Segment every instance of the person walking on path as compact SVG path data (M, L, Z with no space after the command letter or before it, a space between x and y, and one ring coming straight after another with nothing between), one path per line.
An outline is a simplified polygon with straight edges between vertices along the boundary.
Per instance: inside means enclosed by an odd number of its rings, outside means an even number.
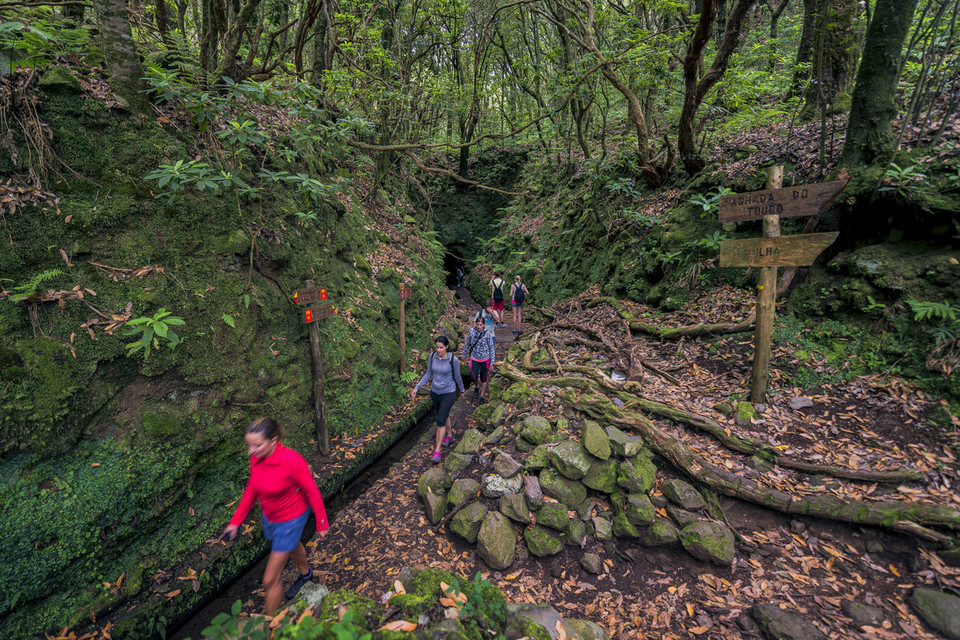
M283 596L291 600L313 575L301 537L311 509L316 517L317 534L321 540L326 537L329 526L322 497L305 459L298 453L281 445L282 429L273 418L262 417L255 420L247 427L245 437L250 457L250 476L237 509L221 536L232 540L256 501L260 501L264 534L272 545L263 580L266 597L264 613L272 616L280 607ZM282 593L281 576L288 559L292 559L300 574L286 594Z
M504 309L504 303L505 299L504 292L505 282L500 271L494 271L494 278L490 280L490 284L492 292L491 305L499 327L506 327L506 323L502 323L502 316Z
M530 293L523 283L520 276L517 275L514 282L511 287L511 302L513 314L513 334L520 334L522 326L522 315L525 298Z
M474 318L474 326L470 330L465 338L462 357L465 362L469 359L471 375L474 381L478 386L474 391L473 397L480 405L486 401L486 392L490 375L492 374L495 357L495 340L485 329L483 314L479 312Z
M456 267L456 274L457 288L460 288L462 286L463 276L464 274L460 267Z
M449 414L459 395L464 395L464 386L460 372L460 365L455 355L449 352L449 339L442 335L436 338L435 343L436 352L429 355L427 371L411 392L411 399L415 399L419 389L430 381L431 388L430 393L436 413L437 432L434 451L431 457L432 462L439 463L441 459L441 447L449 445L452 441L452 435Z

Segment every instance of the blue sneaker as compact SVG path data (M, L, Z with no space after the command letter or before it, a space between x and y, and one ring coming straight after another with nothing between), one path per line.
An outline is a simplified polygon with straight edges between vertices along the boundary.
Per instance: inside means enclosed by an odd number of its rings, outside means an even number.
M306 582L312 579L313 575L312 567L310 568L307 574L300 574L291 587L286 591L285 596L288 601L294 598Z

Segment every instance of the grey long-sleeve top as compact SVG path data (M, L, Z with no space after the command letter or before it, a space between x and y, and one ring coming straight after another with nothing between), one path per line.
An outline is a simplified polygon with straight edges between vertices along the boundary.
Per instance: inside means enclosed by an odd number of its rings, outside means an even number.
M480 361L486 360L494 358L494 353L495 345L493 336L484 330L479 331L475 328L471 328L464 342L462 358L465 362L469 358Z
M447 357L442 359L432 353L429 359L427 371L415 387L417 391L430 380L431 386L431 391L438 394L444 394L456 391L464 394L464 386L460 372L460 365L455 355L449 352Z

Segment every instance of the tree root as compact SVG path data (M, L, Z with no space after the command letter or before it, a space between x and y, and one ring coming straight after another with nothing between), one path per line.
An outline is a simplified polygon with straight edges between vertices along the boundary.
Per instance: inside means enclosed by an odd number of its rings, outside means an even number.
M587 303L587 309L604 303L608 304L616 310L620 317L628 321L628 325L631 330L646 334L663 340L676 339L686 336L702 336L740 333L752 330L755 321L756 315L755 310L751 311L744 320L734 323L722 323L694 325L685 327L667 327L641 322L632 314L624 308L620 300L610 297L597 297Z
M767 487L712 464L674 438L657 428L649 419L634 413L627 414L613 404L610 399L601 394L581 396L568 389L561 392L561 398L570 406L585 412L595 418L639 433L654 451L665 458L697 482L725 495L731 496L787 514L798 514L859 524L873 525L941 543L949 542L951 537L928 527L937 526L960 531L960 511L947 507L926 504L893 502L870 502L851 499L844 500L832 495L800 497Z

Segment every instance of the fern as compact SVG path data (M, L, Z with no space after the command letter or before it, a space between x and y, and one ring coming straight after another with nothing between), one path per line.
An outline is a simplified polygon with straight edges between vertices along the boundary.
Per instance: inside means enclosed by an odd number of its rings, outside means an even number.
M64 275L63 271L59 269L50 269L37 274L26 283L13 288L13 291L18 292L10 296L9 300L16 303L21 302L35 295L39 285L45 281Z
M960 306L951 304L947 302L932 302L910 299L906 301L914 313L914 320L918 322L928 320L951 321L956 322L960 316Z

